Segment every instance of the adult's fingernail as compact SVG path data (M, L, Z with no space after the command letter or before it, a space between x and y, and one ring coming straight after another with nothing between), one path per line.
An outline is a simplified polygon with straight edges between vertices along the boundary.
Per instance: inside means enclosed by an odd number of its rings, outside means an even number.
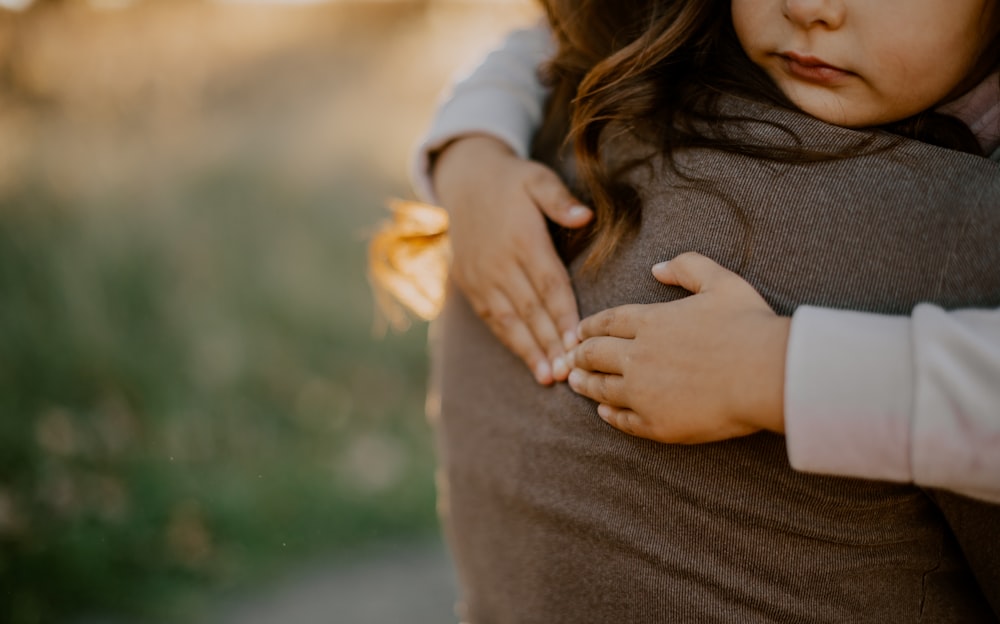
M568 215L572 220L582 219L591 216L591 210L581 205L575 205L568 209Z

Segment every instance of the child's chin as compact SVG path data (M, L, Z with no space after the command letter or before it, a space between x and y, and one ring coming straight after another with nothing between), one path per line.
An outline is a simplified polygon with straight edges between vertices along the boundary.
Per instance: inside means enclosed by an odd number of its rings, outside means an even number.
M799 110L824 122L834 125L851 128L859 128L877 125L881 122L872 115L866 114L858 107L850 102L829 93L813 94L790 93L786 93Z

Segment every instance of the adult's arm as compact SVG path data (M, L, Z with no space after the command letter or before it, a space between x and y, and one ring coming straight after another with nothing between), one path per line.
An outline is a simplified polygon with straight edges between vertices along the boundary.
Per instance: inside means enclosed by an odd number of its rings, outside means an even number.
M548 90L540 81L538 67L555 53L555 44L546 23L533 27L514 31L471 72L453 84L435 114L430 128L419 144L411 164L411 175L417 194L429 201L436 199L429 175L433 155L454 140L469 135L487 135L504 142L518 157L527 158L534 133L541 124Z
M847 311L805 307L794 313L786 358L785 399L785 425L790 463L796 470L916 483L922 486L947 489L979 499L1000 502L1000 309L945 311L933 305L920 304L909 317L893 317Z

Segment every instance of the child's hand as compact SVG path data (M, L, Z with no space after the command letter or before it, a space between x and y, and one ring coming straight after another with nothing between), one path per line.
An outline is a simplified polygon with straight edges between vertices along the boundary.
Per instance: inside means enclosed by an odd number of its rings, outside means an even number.
M451 216L449 235L453 249L452 277L499 339L529 366L539 384L565 380L569 372L567 350L575 346L579 316L567 271L555 251L542 214L567 227L580 227L590 220L593 213L572 196L555 173L541 164L517 158L503 142L484 136L469 136L449 145L439 157L434 170L435 192Z
M575 391L598 402L601 418L626 433L662 442L693 443L716 441L749 434L764 429L783 433L784 361L791 319L777 316L749 283L704 256L690 252L653 268L654 277L665 284L678 285L694 293L691 297L668 303L624 306L607 310L586 319L580 324L581 344L574 350L570 385Z

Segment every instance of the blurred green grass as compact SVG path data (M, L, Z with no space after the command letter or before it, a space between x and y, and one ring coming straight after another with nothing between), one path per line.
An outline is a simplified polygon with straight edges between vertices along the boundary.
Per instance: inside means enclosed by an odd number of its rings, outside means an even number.
M0 223L0 517L0 585L11 603L5 623L36 622L93 610L171 619L207 589L245 582L307 553L357 545L367 540L434 530L432 444L422 412L427 372L424 328L381 340L372 338L372 309L364 272L364 232L381 200L380 185L342 179L305 193L241 162L172 188L168 211L136 209L143 198L113 196L92 200L100 205L67 204L38 184L24 184L4 200Z
M476 59L507 27L536 20L530 3L347 2L286 9L180 0L147 1L116 11L94 11L84 2L51 2L46 9L13 18L0 12L0 418L0 624L78 623L89 615L125 622L190 622L209 611L215 598L257 586L295 565L330 554L339 559L373 541L419 538L438 531L434 507L432 436L423 414L427 371L426 328L418 324L405 334L374 338L372 300L365 277L365 244L389 196L410 196L404 177L407 151L428 118L437 92L461 59Z

